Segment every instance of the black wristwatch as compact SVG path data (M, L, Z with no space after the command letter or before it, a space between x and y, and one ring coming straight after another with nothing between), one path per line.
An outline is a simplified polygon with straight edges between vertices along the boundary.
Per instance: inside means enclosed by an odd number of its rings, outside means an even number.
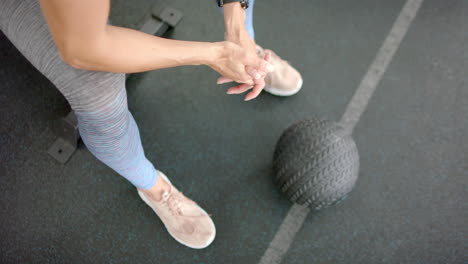
M238 2L242 5L240 6L245 9L249 7L249 0L217 0L219 8L220 7L221 7L225 4L229 3Z

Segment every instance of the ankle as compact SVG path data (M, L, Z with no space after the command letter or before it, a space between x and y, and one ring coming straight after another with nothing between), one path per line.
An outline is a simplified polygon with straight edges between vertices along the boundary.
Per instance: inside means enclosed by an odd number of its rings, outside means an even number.
M162 196L165 191L170 191L170 185L160 176L158 176L156 183L150 188L146 190L141 190L152 199L158 201L162 199Z

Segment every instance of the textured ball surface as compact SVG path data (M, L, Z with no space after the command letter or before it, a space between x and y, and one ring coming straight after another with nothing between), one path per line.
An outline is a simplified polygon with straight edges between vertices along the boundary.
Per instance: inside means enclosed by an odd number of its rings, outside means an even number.
M312 119L298 122L286 129L277 143L273 160L273 168L278 186L288 199L295 203L308 205L312 209L320 209L330 205L344 198L353 188L358 177L359 165L359 155L354 141L344 128L337 123L325 120Z

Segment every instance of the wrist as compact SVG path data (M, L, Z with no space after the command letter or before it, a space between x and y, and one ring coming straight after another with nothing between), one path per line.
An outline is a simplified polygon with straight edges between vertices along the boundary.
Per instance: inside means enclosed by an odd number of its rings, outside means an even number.
M224 42L214 42L207 45L209 45L207 51L207 53L201 61L202 64L209 66L209 65L213 65L223 57L225 49L224 44Z
M239 28L235 30L230 30L225 32L224 37L226 41L230 41L238 44L242 43L245 41L249 41L250 39L250 37L246 29L244 28Z

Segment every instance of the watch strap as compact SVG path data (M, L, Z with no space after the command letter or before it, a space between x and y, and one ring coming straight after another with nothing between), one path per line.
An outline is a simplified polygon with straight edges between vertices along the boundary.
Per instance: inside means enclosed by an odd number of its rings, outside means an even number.
M220 6L221 8L224 4L236 2L240 2L242 7L244 8L244 9L248 7L248 0L217 0L219 8Z

